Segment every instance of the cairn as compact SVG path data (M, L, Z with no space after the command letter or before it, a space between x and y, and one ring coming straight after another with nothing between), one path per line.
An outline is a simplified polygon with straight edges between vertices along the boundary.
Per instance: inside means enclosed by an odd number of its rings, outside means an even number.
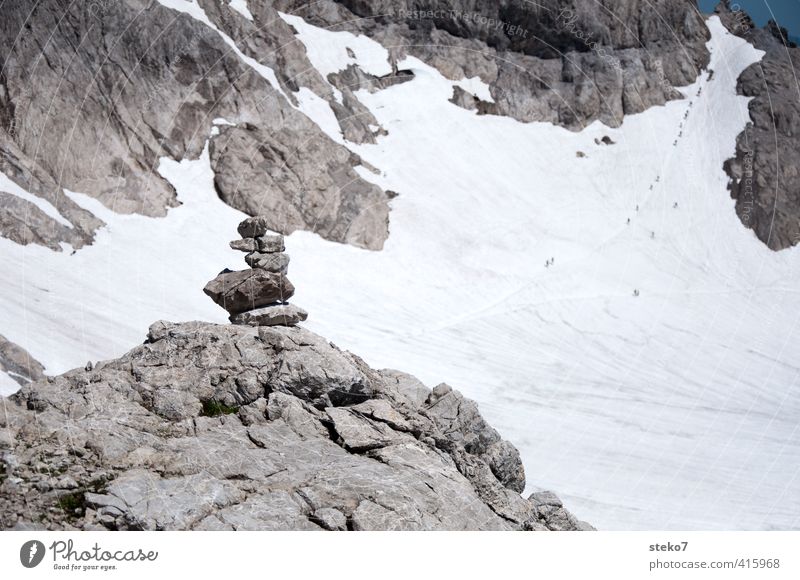
M246 252L245 261L251 269L239 271L225 270L205 286L204 292L230 314L229 320L234 324L256 326L293 326L307 319L307 313L302 309L287 302L296 289L286 277L290 257L285 252L283 235L269 234L266 217L256 216L245 220L239 224L238 229L241 239L230 242L231 249Z

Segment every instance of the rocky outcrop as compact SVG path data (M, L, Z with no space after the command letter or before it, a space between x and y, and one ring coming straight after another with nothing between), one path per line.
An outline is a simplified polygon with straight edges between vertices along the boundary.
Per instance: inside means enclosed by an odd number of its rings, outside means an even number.
M25 385L19 393L0 401L0 525L5 529L39 527L50 529L359 530L492 530L591 529L571 515L553 494L536 493L527 500L520 496L526 480L517 450L483 420L475 404L444 383L431 390L404 372L373 370L357 357L302 328L158 322L151 326L147 341L121 358Z
M32 12L20 1L6 6L0 29L0 170L26 191L49 201L67 222L62 224L23 199L1 190L0 234L19 243L39 243L58 251L64 241L80 249L104 223L74 202L63 189L87 193L117 212L161 216L178 202L172 187L158 172L159 158L196 158L203 149L214 119L223 118L233 124L220 126L209 144L216 188L223 201L251 215L270 215L270 229L287 235L298 229L311 230L331 240L379 251L388 236L388 196L357 173L360 158L335 141L299 110L298 90L310 91L330 105L346 143L374 143L385 131L355 94L360 87L378 90L414 78L395 64L407 54L418 56L454 80L477 76L490 86L492 102L473 95L456 95L455 102L484 114L508 115L524 121L548 121L577 129L596 119L617 126L624 116L678 96L672 86L690 82L707 60L704 25L689 2L668 0L656 6L642 0L627 0L606 8L588 0L549 0L535 6L509 0L485 4L470 0L430 0L415 3L342 1L252 3L253 22L223 2L196 0L168 4L146 0L122 0L118 2L44 3ZM368 34L389 48L394 73L380 79L353 67L323 77L311 64L292 27L281 18L277 10L293 11L317 24Z
M24 349L0 335L0 372L4 372L21 385L44 378L44 366Z
M374 250L381 249L388 234L389 212L387 196L380 188L362 179L352 168L363 163L360 158L343 147L335 144L304 116L302 123L290 122L278 128L249 124L222 127L219 134L212 138L210 146L211 165L215 175L214 183L220 198L230 205L251 215L263 215L269 220L269 229L288 235L299 229L313 231L328 239Z
M639 112L680 96L673 87L692 83L708 61L708 31L695 6L682 0L670 0L656 4L640 0L628 0L601 6L590 0L553 0L531 3L508 0L487 3L473 0L428 0L420 2L325 0L310 5L296 0L281 0L275 4L321 26L367 34L389 49L394 64L410 53L433 66L453 81L477 76L489 86L493 102L454 98L454 102L485 114L507 115L522 121L547 121L577 130L598 119L612 127L620 124L624 115Z
M735 157L727 161L724 167L730 178L729 189L736 202L736 212L745 227L752 229L758 238L773 250L785 249L800 242L800 133L800 95L796 80L797 72L794 63L800 62L800 49L787 40L786 31L771 21L762 29L757 29L745 12L732 10L728 3L721 3L715 11L731 32L740 36L765 53L761 61L748 67L738 78L738 93L752 98L748 106L751 121L737 138Z
M352 170L360 160L331 138L294 106L299 83L323 94L332 90L311 66L291 30L266 3L252 7L259 24L252 24L227 4L210 1L174 3L199 17L147 0L123 0L111 2L44 2L33 10L23 1L4 6L0 30L0 170L26 191L51 203L72 227L54 220L21 198L11 200L6 190L0 214L0 234L20 243L38 243L59 251L61 241L79 249L103 223L64 194L63 188L91 195L116 212L161 216L178 203L172 187L158 172L159 158L195 158L201 153L215 118L223 118L237 126L223 128L212 145L217 188L225 202L248 213L274 212L273 229L286 233L302 227L332 240L379 250L388 234L388 203L384 193Z

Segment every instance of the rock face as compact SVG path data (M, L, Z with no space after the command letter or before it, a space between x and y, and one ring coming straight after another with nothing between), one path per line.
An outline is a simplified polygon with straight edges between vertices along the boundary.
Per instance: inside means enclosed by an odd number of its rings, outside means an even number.
M227 120L210 139L209 150L216 190L225 202L251 215L268 214L271 230L287 234L299 229L313 231L327 239L375 250L381 249L388 235L389 201L385 192L355 171L363 161L345 145L371 143L387 132L356 96L357 89L379 90L414 77L395 65L406 53L420 57L453 80L478 76L489 85L493 103L454 88L454 102L482 113L506 115L525 121L548 121L577 129L596 119L617 126L624 116L677 97L671 86L690 82L707 60L704 44L706 29L691 2L626 0L600 6L593 0L550 0L538 2L456 0L394 1L328 0L312 3L289 0L251 3L252 22L223 1L170 2L123 0L111 2L42 3L32 12L24 1L4 5L0 34L0 170L22 189L51 203L70 225L63 224L12 192L0 190L0 234L22 244L37 243L59 252L64 241L76 248L91 242L102 221L72 201L64 189L86 193L117 212L161 216L179 203L172 187L158 172L160 158L195 158L201 153L217 117ZM367 34L390 48L394 74L379 78L353 67L323 76L311 64L292 27L281 18L277 10L296 13L317 24ZM301 111L301 96L315 95L330 107L345 143L338 143Z
M362 530L500 530L591 529L570 514L553 494L535 493L529 501L520 496L526 480L517 451L482 419L475 404L445 384L430 390L411 376L397 371L374 371L361 360L302 328L157 322L152 326L146 342L121 358L26 385L15 395L0 402L0 524L4 529L37 526L49 529Z
M252 8L259 25L248 21L225 2L198 0L194 13L204 14L208 24L180 10L182 3L188 12L193 3L175 2L172 9L152 0L116 0L112 2L42 3L33 11L25 1L5 4L0 29L0 171L24 190L51 203L71 226L56 221L27 201L0 187L0 234L22 244L39 243L60 252L60 241L78 248L92 241L94 231L104 223L72 201L63 188L91 195L116 212L161 216L178 203L172 186L158 173L159 158L196 158L203 149L216 117L237 125L223 127L210 146L217 190L225 202L252 215L275 208L271 229L287 233L299 228L314 231L329 239L379 250L388 234L388 200L380 188L365 181L354 170L360 159L328 136L297 108L298 74L305 86L326 97L332 90L311 65L292 31L267 2ZM272 68L275 82L265 77L260 66ZM231 49L228 40L237 44L244 59Z
M785 249L800 242L800 130L800 101L798 95L796 63L800 62L800 49L787 40L786 31L771 21L762 29L757 29L746 13L731 10L727 3L721 3L716 12L731 32L740 36L766 52L761 61L748 67L738 78L738 92L753 99L749 103L750 122L737 139L735 157L726 162L725 169L731 179L729 186L732 196L736 201L736 212L744 226L752 229L758 238L773 250Z
M530 3L507 0L486 3L475 0L427 0L416 2L388 0L325 0L310 5L299 0L281 0L276 3L281 10L294 13L318 25L366 34L390 49L393 63L410 54L439 69L445 77L455 80L477 76L489 86L493 102L486 102L454 86L454 103L487 114L507 115L522 121L547 121L577 130L598 119L611 126L619 126L625 114L637 113L680 96L673 87L692 83L709 60L705 44L709 33L695 5L683 0L666 0L656 4L642 0L626 0L600 5L593 0L552 0Z
M8 373L11 378L21 385L44 378L44 368L42 364L34 358L24 349L0 335L0 371Z

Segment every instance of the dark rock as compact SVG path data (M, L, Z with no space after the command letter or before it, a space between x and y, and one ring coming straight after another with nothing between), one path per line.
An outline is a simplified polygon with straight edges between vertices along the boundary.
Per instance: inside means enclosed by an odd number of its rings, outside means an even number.
M244 220L237 226L238 233L244 238L254 238L265 235L269 228L269 220L264 216L256 216Z
M545 506L563 507L563 503L557 495L551 491L542 491L540 492L535 492L530 495L528 499L533 502L538 506Z
M294 287L288 279L281 274L258 269L222 273L212 280L205 286L204 291L212 300L225 309L232 315L269 305L278 302L286 302L294 293Z
M271 234L269 235L261 235L255 239L259 253L276 253L283 252L285 249L283 236L279 234Z

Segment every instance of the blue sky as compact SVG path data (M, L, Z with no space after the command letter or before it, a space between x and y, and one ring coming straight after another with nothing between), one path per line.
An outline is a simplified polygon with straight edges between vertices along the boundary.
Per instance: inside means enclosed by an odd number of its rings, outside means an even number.
M750 15L759 26L763 26L768 20L773 19L788 30L790 35L794 37L800 36L800 0L731 0L732 8L737 4ZM718 0L699 0L698 5L702 11L711 12L718 3Z

